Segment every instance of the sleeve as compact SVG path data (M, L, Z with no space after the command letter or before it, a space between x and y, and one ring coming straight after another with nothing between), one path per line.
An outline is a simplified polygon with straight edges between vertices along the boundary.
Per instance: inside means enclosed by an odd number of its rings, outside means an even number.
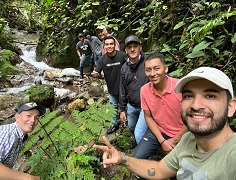
M189 149L193 149L191 147L195 146L193 145L189 145L190 139L194 138L192 134L190 132L186 132L182 137L180 141L171 152L164 157L164 161L167 166L174 171L178 171L180 167L180 162L183 156L188 156L189 152L188 153ZM183 154L184 153L186 154Z
M124 81L125 77L124 76L124 64L121 69L120 78L119 94L119 99L120 111L122 111L122 112L126 110L127 102L126 97L126 93Z
M140 94L141 108L144 110L149 110L145 97L145 89L146 85L142 86L140 90Z
M102 48L102 42L98 39L100 38L96 38L96 42L97 44L100 48L101 50Z
M164 161L167 166L172 170L177 172L179 168L178 158L177 157L178 152L177 145L171 152L164 157Z
M115 43L116 41L115 46L115 50L116 50L120 51L120 47L119 43L117 39L115 39Z
M76 50L79 50L80 49L79 45L79 41L76 45Z
M1 163L4 159L6 153L6 149L5 149L7 146L7 144L6 144L8 141L9 136L7 132L3 131L0 131L0 161Z
M103 71L102 67L104 60L105 62L105 57L104 54L101 58L100 57L96 66L96 71L99 73L101 73L102 69Z

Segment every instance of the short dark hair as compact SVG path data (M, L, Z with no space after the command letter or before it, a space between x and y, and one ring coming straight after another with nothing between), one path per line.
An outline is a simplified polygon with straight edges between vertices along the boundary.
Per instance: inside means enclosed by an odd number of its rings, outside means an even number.
M92 35L92 32L90 30L86 30L84 33L85 38L87 35Z
M163 54L159 53L153 53L149 55L145 58L145 62L149 60L156 59L158 59L156 58L160 59L163 64L166 65L165 58Z
M112 36L108 36L104 38L104 43L105 41L105 40L109 39L113 39L114 41L114 45L115 43L115 38Z

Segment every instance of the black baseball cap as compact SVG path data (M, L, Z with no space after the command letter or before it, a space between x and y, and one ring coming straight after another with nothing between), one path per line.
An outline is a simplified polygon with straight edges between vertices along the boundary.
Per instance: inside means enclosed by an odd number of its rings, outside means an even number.
M40 115L41 116L45 114L46 112L46 107L45 107L41 105L37 105L36 103L32 102L31 103L27 103L23 105L18 109L17 114L19 114L23 111L27 111L33 109L37 109L39 111Z
M131 42L135 42L139 44L141 44L141 42L139 38L135 35L132 35L128 36L125 40L125 47Z

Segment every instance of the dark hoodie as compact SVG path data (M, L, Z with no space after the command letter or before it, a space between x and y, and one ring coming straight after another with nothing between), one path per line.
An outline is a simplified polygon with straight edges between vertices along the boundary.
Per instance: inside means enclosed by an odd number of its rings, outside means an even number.
M120 85L119 96L120 111L125 111L128 103L133 106L136 107L141 107L140 96L140 88L149 81L145 74L144 59L145 57L143 53L141 53L140 59L134 64L133 65L130 61L126 61L123 65L121 69Z

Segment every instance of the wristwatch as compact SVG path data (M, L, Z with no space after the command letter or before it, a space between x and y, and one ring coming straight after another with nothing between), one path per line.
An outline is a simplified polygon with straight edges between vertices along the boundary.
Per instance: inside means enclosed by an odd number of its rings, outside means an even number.
M123 152L119 151L122 155L122 160L121 164L127 165L127 163L126 154Z

